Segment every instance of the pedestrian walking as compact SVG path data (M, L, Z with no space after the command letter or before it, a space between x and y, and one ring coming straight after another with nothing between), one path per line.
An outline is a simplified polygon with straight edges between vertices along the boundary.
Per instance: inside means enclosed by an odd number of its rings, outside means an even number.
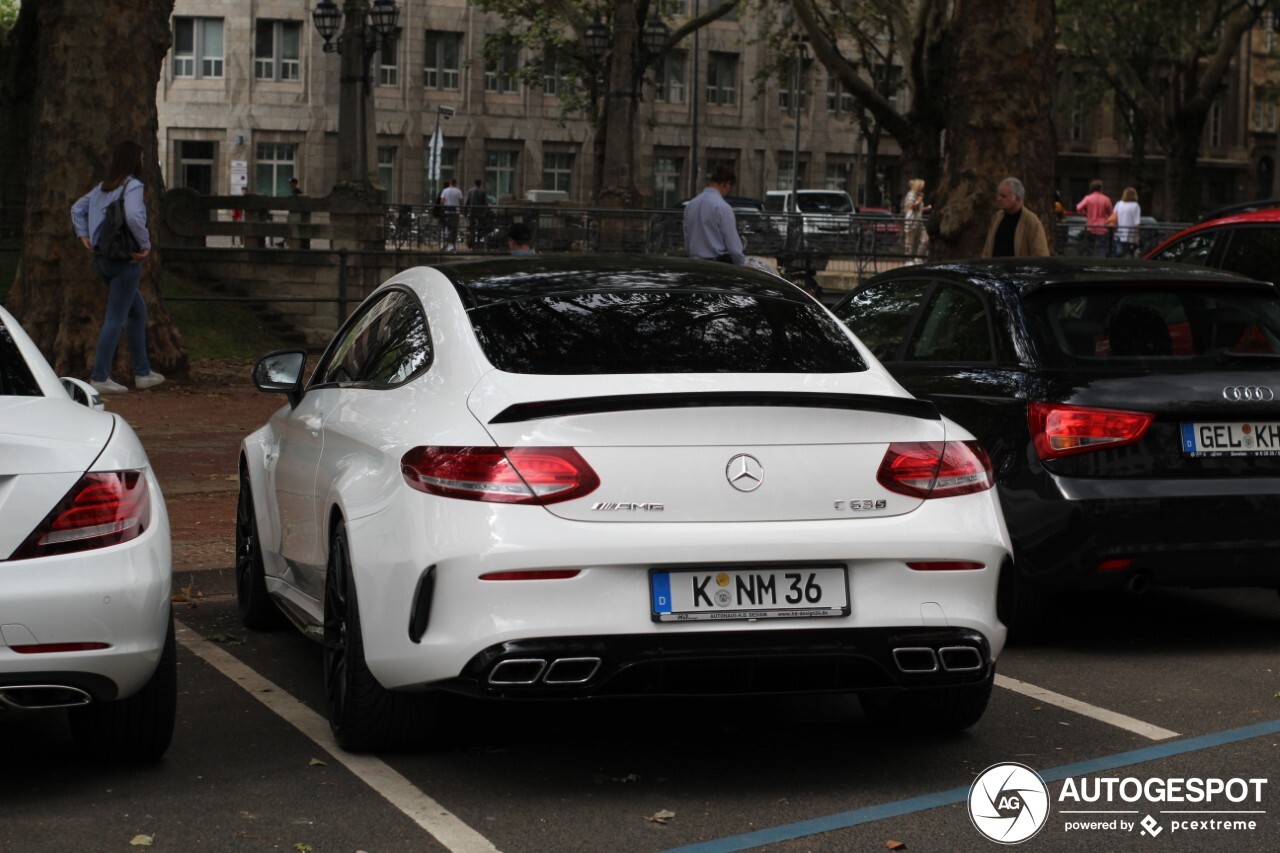
M725 200L737 181L734 169L726 165L719 165L712 170L705 189L685 206L683 217L685 246L690 257L742 265L746 263L744 247L736 225L736 217L732 208Z
M464 202L464 208L468 218L468 244L474 248L479 245L482 241L487 223L488 197L483 187L483 179L475 179L473 187L468 190Z
M1102 192L1103 182L1096 178L1090 185L1090 193L1076 205L1077 212L1086 216L1086 229L1085 236L1089 254L1104 257L1108 254L1108 245L1110 237L1110 228L1107 223L1113 211L1112 201Z
M457 184L457 179L450 179L447 185L441 192L439 202L442 208L446 235L446 242L445 251L451 252L456 251L456 246L459 223L459 209L463 199L463 195Z
M126 333L136 387L141 390L154 387L165 381L165 377L151 369L146 348L146 305L139 291L142 269L141 263L149 254L151 249L144 198L144 183L137 177L142 171L143 148L134 141L123 141L115 147L105 180L79 199L70 210L74 230L86 250L93 253L94 270L107 288L107 306L95 351L90 380L93 387L103 394L127 393L128 388L110 379L110 370L122 333ZM107 258L99 241L112 236L102 234L109 207L123 198L124 225L138 247L124 259Z
M1117 255L1135 257L1140 254L1140 233L1141 211L1136 188L1129 186L1123 191L1121 200L1115 204L1113 214L1116 220L1115 234L1116 238Z
M997 186L996 203L999 209L992 219L982 253L982 257L1041 257L1049 255L1048 244L1043 226L1036 215L1024 207L1025 187L1019 179L1008 176Z

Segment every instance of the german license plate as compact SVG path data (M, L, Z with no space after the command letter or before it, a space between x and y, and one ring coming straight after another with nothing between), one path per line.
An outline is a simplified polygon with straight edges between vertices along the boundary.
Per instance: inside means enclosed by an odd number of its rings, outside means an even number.
M1209 457L1242 455L1265 456L1280 456L1280 422L1216 422L1212 423L1181 423L1182 450L1184 454L1195 457Z
M656 621L689 621L824 617L839 617L850 613L846 567L792 566L703 570L652 570L650 574L652 618Z

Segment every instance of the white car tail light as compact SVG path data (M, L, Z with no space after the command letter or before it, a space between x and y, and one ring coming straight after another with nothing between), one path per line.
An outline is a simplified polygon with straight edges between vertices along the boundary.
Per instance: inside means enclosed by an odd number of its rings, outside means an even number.
M1034 447L1040 459L1045 460L1133 443L1140 440L1154 419L1152 414L1118 410L1092 408L1040 402L1031 402L1028 408L1029 427Z
M429 446L413 448L402 457L402 475L411 487L433 495L479 501L543 505L574 499L590 493L599 486L599 477L576 450L570 447L448 447Z
M119 544L136 538L146 529L150 515L150 499L145 476L139 471L86 473L14 553L9 559L15 560L90 550Z
M877 473L877 481L887 489L897 493L926 499L956 496L984 491L993 485L990 459L976 441L949 441L945 442L895 442L890 445Z

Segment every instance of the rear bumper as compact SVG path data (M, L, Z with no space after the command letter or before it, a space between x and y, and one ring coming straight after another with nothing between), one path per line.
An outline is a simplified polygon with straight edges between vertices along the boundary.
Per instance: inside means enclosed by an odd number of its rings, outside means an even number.
M991 678L995 668L988 642L979 632L963 629L906 627L874 629L841 629L758 632L747 631L657 636L647 634L538 638L495 644L471 658L458 678L432 685L438 688L487 698L579 698L595 696L668 696L846 692L923 688L981 683Z
M1201 587L1280 586L1280 527L1273 521L1280 516L1280 478L1207 479L1199 481L1065 478L1046 473L1034 488L1002 486L1001 496L1020 572L1044 586L1055 588L1115 588L1135 584Z

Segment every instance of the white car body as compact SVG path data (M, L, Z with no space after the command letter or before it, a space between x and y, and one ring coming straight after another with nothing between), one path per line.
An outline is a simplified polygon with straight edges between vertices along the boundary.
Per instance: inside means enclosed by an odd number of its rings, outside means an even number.
M875 479L890 442L958 442L973 437L946 419L901 415L918 405L854 339L866 370L844 373L659 373L551 375L498 371L486 356L455 283L438 269L419 267L393 277L364 304L393 288L412 294L422 306L434 353L430 366L406 384L383 390L311 379L311 385L243 442L242 465L251 494L265 589L305 632L322 637L326 575L335 524L345 527L367 669L384 690L436 687L488 696L592 695L595 679L618 682L608 670L623 653L596 651L620 636L636 646L712 642L729 631L804 646L803 632L813 630L815 647L844 631L888 635L934 629L974 638L988 679L1005 638L995 612L996 579L1011 550L994 490L928 500L891 493ZM837 566L847 570L849 613L838 616L659 622L651 608L651 569L771 567ZM543 506L484 502L425 493L408 485L400 462L409 450L424 446L467 448L573 447L599 477L600 485L585 495ZM753 399L858 399L867 408L691 403L718 392ZM763 466L763 484L749 493L730 486L728 464L743 453ZM603 659L601 673L583 680L553 681L558 654L566 660ZM573 577L539 580L486 580L481 575L542 570L573 571ZM916 571L908 562L971 562L977 571ZM505 660L540 661L548 669L525 681L536 665L505 667L511 678L497 676ZM568 408L540 417L525 405L556 401ZM738 661L755 653L716 651ZM577 676L591 667L562 666Z
M93 718L99 709L131 699L153 683L167 646L171 646L171 556L169 524L162 494L137 435L122 417L101 410L96 394L84 382L62 382L12 316L0 308L0 329L23 360L35 385L27 384L24 393L0 393L0 512L5 520L0 534L0 712L70 706ZM142 532L124 541L62 553L18 553L59 504L87 474L128 472L148 503L141 516L121 523L141 526ZM155 721L162 730L140 743L85 745L103 757L154 758L167 746L173 719ZM82 529L59 535L94 542ZM69 390L89 404L74 402Z

